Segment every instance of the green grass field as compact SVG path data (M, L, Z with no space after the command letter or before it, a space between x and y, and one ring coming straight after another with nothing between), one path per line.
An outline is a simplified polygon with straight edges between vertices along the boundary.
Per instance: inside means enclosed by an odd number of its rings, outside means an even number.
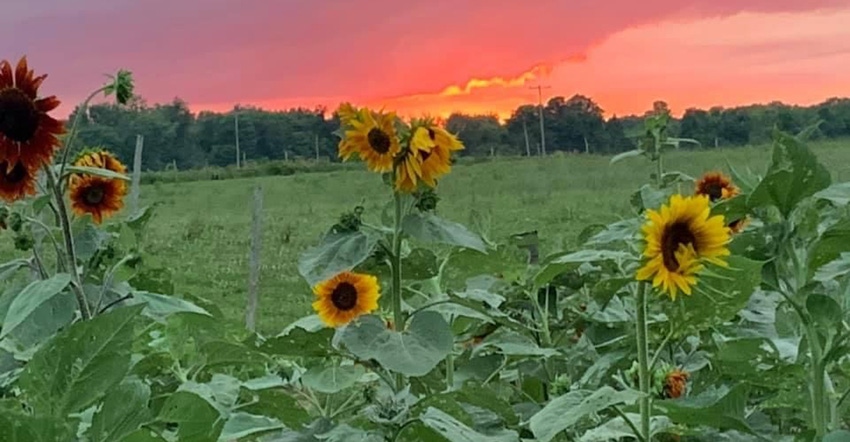
M146 247L174 271L177 294L190 293L215 301L223 311L235 318L243 316L247 287L251 216L252 188L259 183L264 189L263 239L259 328L265 332L277 332L288 323L310 311L311 291L297 272L297 258L303 250L317 243L319 236L335 222L340 213L360 204L366 208L365 218L376 219L389 197L378 176L364 171L336 171L330 172L231 180L147 185L142 188L143 204L160 203L148 232ZM538 229L544 254L574 246L578 233L589 224L609 222L629 213L628 196L647 179L651 165L643 159L633 159L609 166L609 157L579 155L555 156L546 158L508 159L470 165L459 165L440 185L441 202L438 211L447 218L467 224L474 210L483 213L490 220L490 237L501 242L511 234ZM696 176L707 170L726 169L726 160L742 173L763 173L769 160L770 148L765 146L723 150L676 152L665 158L668 169L677 169ZM850 181L850 141L817 143L815 151L837 180Z

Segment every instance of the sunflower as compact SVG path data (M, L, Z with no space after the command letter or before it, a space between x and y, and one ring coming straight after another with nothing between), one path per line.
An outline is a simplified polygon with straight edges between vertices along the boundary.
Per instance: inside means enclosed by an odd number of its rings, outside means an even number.
M396 113L378 113L365 109L356 112L351 108L342 109L341 119L348 128L343 139L339 145L339 156L347 161L355 152L365 163L370 170L380 173L388 172L392 170L394 158L400 150L399 141L396 134L395 125Z
M710 172L705 174L697 181L696 188L696 194L708 196L711 202L728 199L740 194L740 190L732 183L731 179L719 172ZM743 218L731 221L728 225L732 233L740 233L749 223L749 219L745 217Z
M70 177L69 190L72 208L77 215L91 214L95 222L100 224L104 217L108 217L121 210L124 205L123 199L127 192L127 185L123 180L85 174L75 174ZM126 168L116 157L105 151L96 151L83 154L74 162L74 166L100 168L123 174L126 173Z
M678 369L673 369L667 373L664 382L663 391L662 393L664 398L673 399L681 397L684 394L687 387L687 382L690 376L688 372Z
M417 180L420 179L432 188L437 186L436 180L451 171L452 157L452 151L462 150L464 146L456 137L440 127L430 124L414 128L410 143L410 148L402 163L401 172L397 173L396 188L409 193L416 189Z
M380 287L375 276L350 272L343 272L314 286L313 291L318 299L311 305L322 321L330 327L337 327L347 324L357 317L377 309L380 296Z
M644 266L638 270L636 277L639 281L652 279L654 287L660 287L675 301L679 289L687 295L692 294L692 287L697 284L696 274L703 269L703 260L719 265L727 265L721 258L730 254L727 247L730 231L724 224L724 217L720 215L710 216L710 202L707 196L682 197L681 195L673 195L668 205L662 206L660 212L652 210L647 211L648 220L642 228L646 243L643 255L647 260Z
M10 203L30 195L35 195L35 174L30 171L20 160L12 164L7 160L2 160L0 163L0 198Z
M57 108L61 102L53 96L38 99L38 89L47 75L34 76L34 72L28 68L26 58L22 57L13 72L10 62L3 60L0 64L0 160L4 160L10 165L15 165L20 161L27 170L32 171L51 161L59 142L57 136L64 132L63 124L46 114Z
M730 179L723 174L718 172L710 172L703 175L696 183L696 194L708 196L712 203L719 200L732 198L740 193L738 188L734 185Z

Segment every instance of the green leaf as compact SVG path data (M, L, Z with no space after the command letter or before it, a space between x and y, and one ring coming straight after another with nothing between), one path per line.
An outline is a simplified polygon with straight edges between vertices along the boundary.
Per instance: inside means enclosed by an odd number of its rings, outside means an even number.
M378 237L367 235L360 231L347 233L329 234L323 239L320 245L306 250L300 257L298 265L299 272L311 286L327 279L341 272L351 270L369 257L377 244Z
M67 165L65 169L65 176L72 174L83 174L95 176L110 179L117 179L126 181L130 181L130 177L124 174L118 173L108 169L100 168L77 166Z
M152 416L148 408L148 403L151 392L149 387L144 383L138 380L129 380L122 383L107 393L101 407L94 416L88 434L91 441L102 442L120 441L125 436L137 430L141 425L150 421Z
M251 391L248 397L243 397L242 402L246 402L246 406L240 406L240 411L274 418L282 422L290 428L299 428L310 420L310 415L299 404L296 399L288 395L281 389L276 388L256 391Z
M227 441L235 441L241 438L262 433L283 429L285 427L279 420L263 416L259 416L242 412L237 412L230 415L223 428L218 440Z
M635 437L635 433L625 420L621 416L608 421L603 424L584 433L579 440L579 442L608 442L613 440L632 439ZM662 416L652 416L650 422L650 430L653 435L659 434L673 426L669 418ZM625 413L625 415L634 425L638 426L640 422L640 415L635 413Z
M97 251L102 249L108 243L112 237L109 233L99 229L85 218L78 218L72 228L74 235L74 242L78 259L84 261L91 259Z
M594 246L607 245L612 243L627 242L635 240L639 234L641 225L644 221L642 217L635 217L612 223L603 230L592 236L585 244L585 246Z
M828 187L831 182L830 174L826 168L818 162L817 158L803 143L792 136L784 133L775 133L772 162L763 180L758 184L749 197L748 204L751 208L772 205L778 208L786 218L800 201Z
M827 188L818 192L813 195L814 198L826 200L832 202L835 206L842 207L847 206L850 202L850 182L843 182L834 184Z
M13 275L18 270L29 265L28 261L24 259L16 259L0 265L0 282L1 282Z
M641 396L639 392L632 390L617 391L607 385L589 394L585 391L572 391L554 399L532 417L529 422L530 428L538 440L542 442L549 442L560 432L572 427L586 416L606 409L614 405L625 404L631 404L637 401Z
M431 371L452 349L454 337L448 323L438 312L425 311L412 316L408 329L401 332L388 329L383 321L375 315L364 316L341 330L341 342L358 357L365 360L374 359L385 368L409 376L423 376Z
M817 294L809 294L806 300L806 308L809 313L817 324L821 326L826 330L832 330L840 325L843 317L842 309L840 304L828 296Z
M823 442L846 442L850 441L850 431L844 430L839 430L832 432L824 437Z
M88 321L76 323L38 350L26 367L19 380L20 387L26 392L33 408L41 412L63 417L70 413L81 411L94 403L99 397L113 388L122 380L129 369L133 335L133 320L140 314L141 306L118 308Z
M174 296L170 296L142 291L132 292L133 297L127 300L125 305L131 305L144 304L145 308L142 312L143 315L161 323L165 323L165 319L172 314L179 313L188 312L211 316L206 310L192 303Z
M208 366L227 365L237 365L246 366L250 364L264 364L270 362L266 355L247 346L240 343L236 343L218 340L214 340L203 343L200 347L200 352L206 356L206 363Z
M214 441L218 439L223 427L223 421L218 410L204 398L194 393L186 391L178 391L167 398L156 420L168 423L178 424L177 435L180 442L205 442Z
M747 403L746 387L741 384L731 389L725 386L710 389L697 396L669 400L655 401L654 406L669 417L675 423L696 426L702 425L727 430L735 430L750 434L755 434L744 419L744 410Z
M676 302L662 302L663 308L672 323L683 325L677 329L678 336L686 335L692 331L701 331L734 318L747 304L750 298L761 282L761 268L763 263L738 256L732 256L728 258L728 267L710 266L700 275L692 296L680 295Z
M17 408L7 407L0 407L0 442L51 442L73 440L71 428L67 418L40 416L35 416L23 413L21 404L14 404Z
M813 279L817 281L824 282L842 277L850 273L850 252L840 253L838 258L828 263L821 266L814 275Z
M626 151L616 155L610 160L609 164L614 164L625 159L641 156L645 154L643 150L639 149L633 149L635 150Z
M602 250L586 249L556 257L548 261L534 277L534 281L536 285L541 286L547 284L558 275L569 270L577 268L584 263L593 262L612 261L616 262L631 259L632 255L628 253L620 251Z
M825 230L817 239L811 247L808 258L808 266L809 274L812 275L822 266L836 259L844 252L850 252L850 219L844 219Z
M301 377L301 381L304 386L321 393L332 394L342 391L354 385L365 373L365 368L361 365L334 365L327 367L323 367L319 366L308 369Z
M413 213L406 216L402 223L402 228L404 232L414 238L427 243L441 243L476 250L483 253L487 252L486 245L479 235L475 234L462 225L454 222L443 219L431 213Z
M271 355L290 356L324 357L334 352L330 342L334 333L333 329L325 328L315 332L310 332L300 328L294 328L288 334L272 338L263 343L260 348L261 352Z
M658 189L648 184L645 184L638 190L631 195L630 202L635 210L640 213L648 209L657 209L668 201L671 190L669 189Z
M147 429L140 429L130 434L119 442L167 442L166 440L158 435L152 431Z
M417 248L412 250L410 254L403 258L402 268L404 269L404 278L411 280L422 280L431 278L437 275L439 271L439 264L436 255L430 250L421 248Z
M478 432L470 428L450 415L434 407L429 407L423 414L419 416L419 420L426 426L450 442L519 442L519 436L515 431L503 430L495 434L486 435Z
M4 338L13 330L26 320L37 308L53 297L60 293L70 284L71 276L65 273L59 273L48 279L33 282L23 289L12 302L6 314L0 333L0 339Z

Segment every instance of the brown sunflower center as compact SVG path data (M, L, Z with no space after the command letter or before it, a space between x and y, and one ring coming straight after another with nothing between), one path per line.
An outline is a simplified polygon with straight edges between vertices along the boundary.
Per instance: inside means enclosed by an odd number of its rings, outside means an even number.
M697 241L687 222L683 221L679 221L672 224L666 228L662 236L661 247L663 262L664 266L673 273L679 269L679 263L675 255L680 245L691 245L698 252Z
M431 151L421 151L420 149L419 153L421 160L424 161L428 159L431 155Z
M382 130L378 128L373 128L368 132L367 137L368 141L371 148L380 154L385 154L389 152L391 145L391 140L388 134Z
M703 190L705 194L709 196L710 201L714 202L722 198L723 194L723 185L716 183L709 183L704 186Z
M102 203L105 197L105 189L101 186L93 186L87 189L84 195L85 202L89 205L96 206Z
M27 179L28 173L24 165L19 160L9 171L8 162L0 162L0 180L4 181L11 184L15 184Z
M13 141L22 143L30 140L35 134L39 124L39 114L33 101L22 91L16 88L8 88L0 91L0 132Z
M333 291L331 295L331 301L336 308L343 311L351 310L356 306L358 297L356 288L351 284L347 282L341 282Z

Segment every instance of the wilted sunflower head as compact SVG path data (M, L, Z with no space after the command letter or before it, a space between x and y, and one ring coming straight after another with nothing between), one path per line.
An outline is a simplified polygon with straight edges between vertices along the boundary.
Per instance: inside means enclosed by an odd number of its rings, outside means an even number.
M652 280L653 287L659 287L675 301L679 289L688 296L692 293L692 288L697 282L696 276L703 268L703 262L707 261L719 265L726 265L722 258L730 254L727 246L730 236L729 230L724 224L724 217L720 215L711 216L709 198L705 196L683 197L679 195L672 195L668 205L663 205L660 211L649 210L647 214L648 218L642 229L645 242L643 255L646 260L644 266L639 269L636 276L638 280Z
M380 296L380 287L375 276L351 272L343 272L314 286L313 291L317 299L313 302L312 306L322 321L329 327L337 327L347 324L357 317L371 312L377 309Z
M32 171L51 161L53 155L59 144L58 136L64 132L63 124L46 114L58 107L60 103L54 96L38 99L38 90L47 75L35 76L34 71L29 69L25 56L18 61L15 71L7 60L0 61L0 159L13 166L19 162L28 170Z
M347 127L344 132L344 136L339 145L339 156L346 161L355 154L366 163L368 168L372 171L382 173L391 171L393 167L393 160L400 150L400 146L395 127L396 115L393 113L375 112L364 108L355 112L354 108L342 107L340 117Z
M673 369L666 374L663 390L663 396L666 398L673 399L681 397L685 393L687 386L687 382L690 376L688 372L678 369Z
M114 215L124 207L124 198L127 193L127 185L124 180L86 174L75 174L70 177L69 186L69 192L73 211L79 216L86 214L91 214L95 223L100 224L104 218ZM77 158L74 162L74 166L104 169L119 173L126 173L126 167L111 153L101 150L87 152Z
M708 196L711 202L731 198L739 194L739 190L727 176L719 172L710 172L703 175L696 183L696 194Z
M35 194L35 174L25 166L23 162L19 160L13 163L3 159L0 163L0 199L10 203L23 198L27 196Z

